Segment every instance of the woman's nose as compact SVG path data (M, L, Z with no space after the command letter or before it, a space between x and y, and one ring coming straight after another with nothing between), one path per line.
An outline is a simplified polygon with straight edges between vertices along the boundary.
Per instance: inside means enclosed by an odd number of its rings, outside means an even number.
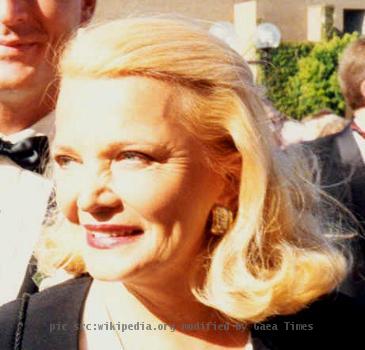
M123 206L122 201L118 195L108 187L95 187L86 189L80 193L78 199L77 203L79 210L89 213L93 215L101 214L106 215L104 214L112 215L119 211L123 210Z
M24 0L0 0L0 22L6 25L15 25L19 23L27 20L31 11L28 1Z

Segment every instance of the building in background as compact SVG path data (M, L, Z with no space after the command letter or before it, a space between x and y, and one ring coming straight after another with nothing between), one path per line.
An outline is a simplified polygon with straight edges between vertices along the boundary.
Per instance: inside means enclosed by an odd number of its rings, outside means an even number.
M365 11L365 1L361 0L245 0L235 5L235 21L239 14L239 19L245 21L245 18L255 17L257 22L270 22L275 24L280 28L282 35L284 41L319 41L321 38L321 30L327 21L333 20L333 24L336 29L341 32L352 32L357 31L361 34L365 33L364 19ZM332 13L327 10L333 8L333 15L332 19L326 16Z
M202 1L188 0L101 0L98 6L95 18L96 21L141 14L152 13L173 13L201 19L207 22L208 26L216 22L229 22L233 24L241 45L239 49L241 54L247 59L255 59L255 38L257 25L264 22L268 22L277 26L281 33L282 41L318 41L323 38L325 26L333 27L340 32L350 32L357 31L361 34L365 34L365 0L206 0Z

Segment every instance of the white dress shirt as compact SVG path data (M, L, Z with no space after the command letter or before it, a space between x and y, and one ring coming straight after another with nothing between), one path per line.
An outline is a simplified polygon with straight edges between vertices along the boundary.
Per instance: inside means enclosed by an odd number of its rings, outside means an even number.
M25 274L28 262L32 254L35 243L39 235L46 210L48 201L52 188L52 181L38 174L23 169L5 156L0 156L0 305L14 299L17 295ZM50 113L32 126L19 132L9 135L0 135L1 139L15 143L26 138L36 136L48 136L50 144L54 137L54 113Z

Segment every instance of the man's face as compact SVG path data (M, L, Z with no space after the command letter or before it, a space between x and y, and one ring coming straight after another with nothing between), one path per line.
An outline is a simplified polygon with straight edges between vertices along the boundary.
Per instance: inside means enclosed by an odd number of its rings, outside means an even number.
M54 66L57 50L64 40L68 38L71 32L81 24L89 19L92 15L96 0L0 0L0 93L13 90L44 89L54 81Z

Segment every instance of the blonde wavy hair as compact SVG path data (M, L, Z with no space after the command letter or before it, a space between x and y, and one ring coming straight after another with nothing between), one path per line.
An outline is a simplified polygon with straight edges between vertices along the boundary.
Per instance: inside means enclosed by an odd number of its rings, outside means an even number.
M204 272L204 283L199 285L192 282L193 293L200 302L217 310L230 319L248 322L259 322L274 314L289 314L297 311L320 296L333 290L343 278L347 269L347 262L343 255L324 235L334 233L337 226L329 223L322 209L318 188L309 180L312 172L299 152L292 155L279 150L275 143L264 108L260 92L254 83L250 69L242 58L222 42L194 23L185 20L162 17L141 17L114 21L91 28L81 30L66 48L61 59L60 72L63 78L116 79L126 76L141 76L169 82L175 89L180 98L181 120L203 143L211 166L225 178L231 189L235 220L227 233L210 245L207 256L199 266L200 273ZM85 267L79 254L78 243L82 235L75 230L57 229L53 223L46 231L36 251L40 270L49 272L51 268L63 268L75 274L85 273Z

